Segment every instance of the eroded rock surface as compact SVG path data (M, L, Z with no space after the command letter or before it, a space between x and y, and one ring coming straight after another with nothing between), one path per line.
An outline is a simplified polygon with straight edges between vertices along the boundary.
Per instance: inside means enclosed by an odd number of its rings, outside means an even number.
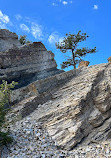
M53 139L57 141L58 145L66 149L71 149L79 143L82 142L83 138L85 138L96 128L103 125L108 118L110 117L111 101L110 81L111 77L111 67L106 64L107 65L104 65L94 66L83 70L80 75L73 78L73 79L57 91L57 93L53 94L52 100L42 106L41 107L39 112L39 108L35 113L35 115L38 116L37 113L39 113L39 119L43 121L44 125L47 129L49 133L49 134ZM92 139L88 139L89 143L90 143L94 137ZM98 129L95 134L95 135L99 133ZM40 116L40 112L41 110L41 114ZM103 133L105 132L103 129Z
M34 43L22 46L20 44L18 40L18 36L16 34L4 29L2 30L1 28L0 33L0 76L0 80L4 80L2 79L8 80L8 82L15 81L19 82L17 88L19 88L27 85L37 80L43 79L60 73L64 71L62 71L57 69L57 65L55 60L54 59L54 55L51 51L47 51L47 50L44 45L40 42L34 42Z
M56 143L60 148L68 150L72 150L76 146L81 146L88 145L92 143L101 141L111 139L111 82L111 64L101 64L99 65L92 66L88 68L82 68L81 71L78 68L79 73L76 73L70 80L65 83L55 91L49 92L52 93L50 99L46 100L46 102L39 102L41 98L37 99L36 95L23 101L22 100L22 105L19 111L22 115L23 114L27 113L28 107L33 109L33 107L37 102L36 110L30 114L31 119L42 123L42 127L48 131L49 135ZM48 93L47 89L45 94ZM15 112L16 114L16 109Z
M17 35L6 30L1 30L0 39L0 47L2 52L0 52L0 80L5 79L9 81L15 80L19 82L18 88L23 87L13 91L10 97L10 102L17 103L7 115L6 123L8 123L8 128L15 139L15 143L6 154L6 156L17 157L54 157L86 157L96 156L101 157L102 152L104 156L111 156L111 151L108 140L111 140L111 64L103 64L87 67L82 67L76 70L72 70L68 72L63 72L57 69L56 63L54 59L54 54L46 49L44 45L40 42L35 42L31 44L23 46L19 46ZM93 144L101 142L106 142L106 147L99 145L94 148ZM5 40L8 42L5 47L3 47ZM2 129L6 131L8 129ZM69 150L73 150L70 153Z

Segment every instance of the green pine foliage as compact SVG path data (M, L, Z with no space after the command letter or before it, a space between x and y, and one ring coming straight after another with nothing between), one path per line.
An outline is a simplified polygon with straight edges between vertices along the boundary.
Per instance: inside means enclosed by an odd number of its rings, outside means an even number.
M26 35L21 35L19 39L19 41L22 45L26 44Z
M67 67L71 66L75 67L73 68L76 69L76 65L81 61L83 60L82 57L85 57L87 54L92 53L96 53L96 47L95 47L92 49L91 49L87 47L81 48L82 49L78 48L80 42L85 41L86 41L86 40L89 36L85 33L81 33L81 31L77 31L79 32L76 34L66 34L66 37L63 38L65 39L61 42L56 43L56 48L61 50L62 53L67 53L65 52L70 51L72 53L72 57L70 57L65 61L61 64L61 68L64 69Z
M19 39L19 42L23 45L27 44L32 43L32 42L28 40L26 35L21 35Z
M10 101L9 98L11 92L11 88L12 90L15 86L16 84L17 86L17 82L12 81L12 83L8 84L7 81L3 80L1 85L0 86L0 145L6 145L6 144L11 142L11 139L8 135L8 133L5 133L1 131L3 126L5 122L5 116L6 114L9 109L3 107L7 104L9 104Z

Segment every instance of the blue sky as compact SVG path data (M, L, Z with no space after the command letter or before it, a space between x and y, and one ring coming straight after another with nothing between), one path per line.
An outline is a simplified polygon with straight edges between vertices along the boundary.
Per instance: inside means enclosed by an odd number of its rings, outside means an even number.
M81 46L87 46L90 48L97 47L98 52L95 54L91 54L85 57L84 60L89 60L91 65L102 63L106 63L109 56L111 56L110 44L111 30L111 22L110 18L111 14L111 0L54 0L17 0L0 0L0 28L5 28L17 33L18 35L22 35L26 34L28 39L32 41L42 41L48 50L52 50L55 56L59 69L61 62L65 60L65 54L63 54L58 50L57 50L55 46L55 42L62 40L66 33L76 33L80 30L87 33L90 37L88 38L86 42L81 43ZM65 69L68 70L70 69Z

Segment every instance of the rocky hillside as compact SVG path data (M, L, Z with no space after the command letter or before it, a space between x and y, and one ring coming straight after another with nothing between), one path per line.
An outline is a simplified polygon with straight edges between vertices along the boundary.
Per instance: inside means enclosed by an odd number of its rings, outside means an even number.
M81 146L88 145L94 142L97 142L109 139L111 138L111 79L111 64L101 64L99 65L92 66L88 68L83 68L63 73L59 75L53 76L56 78L56 82L59 82L56 86L53 91L45 90L39 94L35 94L30 97L23 100L19 103L17 107L13 109L13 114L8 116L8 118L12 118L12 115L17 117L17 112L19 116L24 117L30 114L31 120L41 122L42 128L46 129L49 135L56 143L61 149L71 150L78 145ZM66 76L72 74L74 74L70 78L66 80ZM55 79L53 80L52 85L55 84ZM62 84L57 88L58 84L59 86L60 80ZM44 86L46 85L45 80L44 80ZM50 78L46 79L50 81Z
M101 64L88 67L81 67L77 69L66 72L62 72L56 68L57 66L52 52L46 50L45 46L39 42L19 47L17 46L0 53L0 59L1 63L0 76L1 79L7 79L10 81L14 79L19 81L19 89L14 90L10 96L10 102L15 104L7 115L7 119L8 129L15 140L13 146L9 148L8 152L4 151L2 155L5 157L17 157L22 158L33 157L31 158L39 157L58 158L62 157L75 158L82 158L99 157L111 156L111 149L109 143L111 139L111 64ZM107 142L107 149L102 146L103 142ZM92 146L98 143L98 147Z

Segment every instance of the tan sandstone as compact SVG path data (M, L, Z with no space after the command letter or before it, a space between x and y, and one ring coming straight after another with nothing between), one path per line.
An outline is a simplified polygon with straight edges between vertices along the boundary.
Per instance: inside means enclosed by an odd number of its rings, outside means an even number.
M108 61L111 65L111 57L110 58L109 56Z
M82 61L80 62L78 67L87 67L88 66L90 62L88 61Z

